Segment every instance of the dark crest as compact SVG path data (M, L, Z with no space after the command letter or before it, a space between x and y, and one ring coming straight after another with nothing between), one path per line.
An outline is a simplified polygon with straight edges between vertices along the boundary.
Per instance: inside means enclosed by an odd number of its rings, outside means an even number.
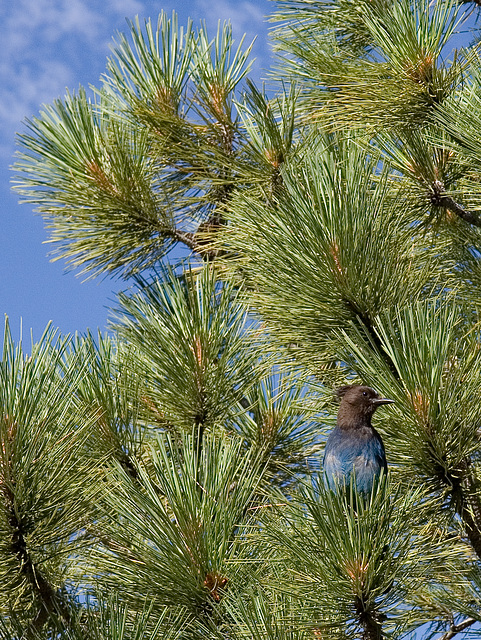
M352 389L361 386L359 385L345 385L335 389L334 393L336 397L340 398L344 397L347 392Z

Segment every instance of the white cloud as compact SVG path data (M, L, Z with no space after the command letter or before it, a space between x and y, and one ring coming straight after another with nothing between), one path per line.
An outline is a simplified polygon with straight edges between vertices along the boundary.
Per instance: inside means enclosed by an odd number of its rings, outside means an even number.
M49 101L54 97L58 97L73 80L71 70L67 65L59 61L41 61L34 68L30 65L21 65L16 68L16 85L8 84L3 88L0 103L0 120L6 128L15 127L23 117L28 117L38 110L42 103ZM4 65L0 65L0 78L7 76L8 72L4 71Z
M137 14L155 19L161 8L177 8L183 24L188 13L197 21L205 18L212 36L219 20L231 20L236 41L247 32L246 44L259 34L254 50L258 60L256 67L267 66L266 27L263 14L269 3L250 0L184 0L180 7L178 0L164 0L160 6L156 0L21 0L5 3L0 2L0 87L0 143L3 147L7 138L13 142L13 130L18 129L23 119L37 113L41 104L63 95L67 86L74 89L80 84L97 84L109 53L109 45L117 30L126 30L125 17L133 18Z
M207 23L211 28L216 26L219 20L231 22L236 38L246 33L253 36L263 29L264 13L257 3L246 0L239 2L234 2L231 0L197 0L197 5L199 13L206 19Z
M127 17L131 18L138 14L143 14L145 10L144 4L137 0L109 0L108 5L112 11L119 14L123 14Z
M7 17L7 23L4 27L6 34L11 34L11 43L34 46L38 43L39 39L52 42L58 41L67 35L74 33L90 40L94 40L102 23L102 13L97 11L84 0L19 0L11 4L11 9Z
M251 56L255 59L252 69L252 77L257 80L265 76L264 70L270 66L270 52L267 31L266 15L270 8L267 2L259 2L248 0L196 0L196 11L206 21L210 35L216 30L218 22L229 21L232 25L234 39L238 42L245 33L244 48L255 40Z
M0 144L3 150L7 138L13 143L13 130L18 129L20 122L38 111L42 103L51 102L54 98L64 95L66 87L76 88L80 84L96 83L105 66L105 59L109 52L108 46L117 27L123 28L125 17L144 12L145 4L139 0L23 0L2 4L0 11L0 87Z

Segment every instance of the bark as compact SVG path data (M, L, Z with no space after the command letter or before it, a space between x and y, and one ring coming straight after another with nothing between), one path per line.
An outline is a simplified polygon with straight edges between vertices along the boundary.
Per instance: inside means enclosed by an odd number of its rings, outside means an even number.
M449 210L468 223L481 228L481 218L466 209L458 203L450 196L445 193L445 188L443 183L437 180L431 185L429 196L432 204Z
M454 201L454 199L449 196L441 196L439 205L451 211L468 223L473 225L477 227L481 227L481 219L472 212L468 211L458 203Z
M442 635L438 640L451 640L459 633L460 633L476 623L476 620L472 618L468 618L456 625L454 624L451 625L449 631Z
M66 621L70 620L70 612L55 588L50 583L34 563L28 548L24 530L15 510L13 491L3 484L2 492L9 517L8 518L11 529L11 550L18 562L20 572L28 582L36 600L38 609L36 617L25 632L25 638L35 638L38 631L40 631L51 615L58 615Z
M455 498L457 511L465 527L466 534L477 556L481 559L481 508L472 477L468 473L464 480L464 484L453 487L453 495Z
M363 600L361 597L357 597L355 603L356 612L358 615L358 619L362 629L362 640L383 640L382 625L378 618L377 612L371 609L367 609Z

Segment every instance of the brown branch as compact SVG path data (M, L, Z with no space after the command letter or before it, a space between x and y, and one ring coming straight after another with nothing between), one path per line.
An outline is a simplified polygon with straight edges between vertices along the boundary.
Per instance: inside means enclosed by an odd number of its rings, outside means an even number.
M456 636L459 633L463 631L471 626L478 621L473 618L468 618L456 625L452 624L450 627L449 631L442 635L438 640L450 640Z
M243 409L247 411L252 409L252 404L247 398L243 397L239 400L239 403Z
M455 202L452 197L448 196L442 196L440 200L440 205L446 209L448 209L457 215L462 219L468 223L473 225L477 227L481 227L481 219L473 213L463 208L460 204Z
M162 234L184 244L189 248L194 251L198 252L199 248L199 245L195 237L195 234L191 232L186 232L179 230L175 228L162 228L161 231Z
M466 209L458 203L450 196L445 193L444 184L440 181L437 180L433 182L429 195L430 200L433 205L442 207L451 211L466 222L477 227L481 227L481 218Z
M367 609L362 597L357 596L354 603L359 622L362 627L362 640L382 640L383 636L382 629L382 625L379 619L378 612L371 609Z
M220 253L219 249L209 248L209 243L206 241L205 234L203 238L203 233L198 234L198 232L187 232L174 228L163 228L161 231L164 236L169 237L178 242L180 242L199 255L204 259L215 259Z
M479 559L481 559L481 504L478 498L479 487L478 483L471 470L471 462L470 458L466 458L456 469L452 469L448 474L443 473L443 475L440 479L450 488L453 501L453 505L464 526L468 540Z
M363 629L362 640L382 640L382 627L378 622L373 619L363 621Z
M59 615L66 621L70 620L70 612L57 591L48 581L34 563L28 548L23 528L15 510L13 492L6 484L2 483L1 490L8 515L8 520L11 530L11 539L10 549L18 561L20 568L20 572L28 582L31 589L37 599L38 607L37 615L25 632L27 638L34 638L51 616Z

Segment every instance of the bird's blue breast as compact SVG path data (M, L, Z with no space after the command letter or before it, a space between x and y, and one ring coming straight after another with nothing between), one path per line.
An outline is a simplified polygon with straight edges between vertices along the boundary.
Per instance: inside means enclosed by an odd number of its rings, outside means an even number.
M326 445L323 463L324 471L324 480L327 487L333 490L340 486L349 486L354 472L358 493L370 493L375 481L383 470L387 471L387 466L383 442L373 428L367 429L344 430L336 427L329 436Z

